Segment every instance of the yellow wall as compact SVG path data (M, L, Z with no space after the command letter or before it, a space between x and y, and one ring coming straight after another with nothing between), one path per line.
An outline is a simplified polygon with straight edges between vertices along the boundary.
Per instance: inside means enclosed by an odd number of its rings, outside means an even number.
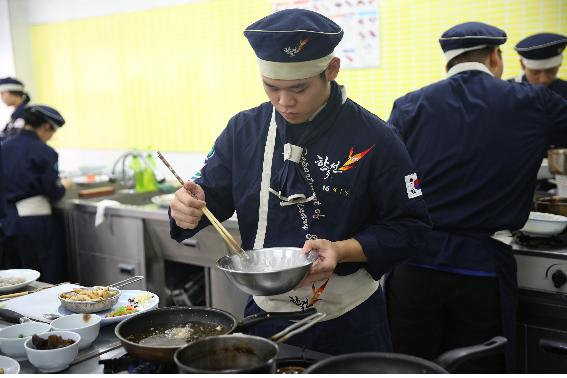
M213 0L153 10L31 26L37 91L36 101L56 106L68 120L68 124L56 134L54 145L61 147L111 149L151 147L169 151L206 152L232 115L265 101L252 51L242 33L244 27L271 12L271 0ZM407 92L442 78L444 61L437 40L442 32L458 22L481 21L496 25L507 31L510 40L503 48L506 67L504 76L509 77L520 73L518 58L512 47L518 40L530 34L546 30L567 35L567 0L381 0L382 65L378 68L341 71L339 82L347 85L349 96L381 117L387 120L393 100ZM560 71L560 76L567 77L567 62Z

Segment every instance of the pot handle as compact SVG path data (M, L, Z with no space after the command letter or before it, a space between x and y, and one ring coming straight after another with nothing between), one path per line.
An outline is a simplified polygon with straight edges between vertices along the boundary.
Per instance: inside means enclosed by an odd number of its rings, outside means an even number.
M482 344L459 348L448 351L444 353L435 360L436 363L450 372L452 371L461 364L466 361L474 358L498 354L503 352L505 344L507 343L507 339L501 336L497 336Z
M243 319L237 324L236 331L246 330L250 327L263 322L273 319L298 320L302 319L317 313L317 310L313 307L302 311L288 312L274 312L260 313L249 316Z

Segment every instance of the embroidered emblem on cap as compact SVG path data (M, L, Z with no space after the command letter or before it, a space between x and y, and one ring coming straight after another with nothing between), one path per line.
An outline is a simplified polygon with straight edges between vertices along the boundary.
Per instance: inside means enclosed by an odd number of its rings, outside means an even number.
M291 57L293 57L302 51L306 44L309 42L310 38L306 36L306 38L300 40L298 45L294 48L289 47L285 47L283 51Z
M416 173L412 173L414 174L406 175L405 177L406 191L407 189L408 198L410 199L418 197L422 195L421 185Z

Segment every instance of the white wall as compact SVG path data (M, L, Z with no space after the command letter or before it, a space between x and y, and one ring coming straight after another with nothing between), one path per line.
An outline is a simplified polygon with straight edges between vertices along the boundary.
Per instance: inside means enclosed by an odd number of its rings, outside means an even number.
M56 22L128 12L132 12L205 0L0 0L0 76L14 75L23 81L34 102L35 98L35 81L33 67L30 27L32 24ZM91 150L68 148L59 148L59 168L64 173L70 173L77 172L80 167L106 166L108 171L119 156L127 150ZM207 154L197 153L173 153L162 151L184 180L190 178L201 166ZM0 104L0 127L9 119L10 110ZM158 161L163 172L169 180L174 178Z

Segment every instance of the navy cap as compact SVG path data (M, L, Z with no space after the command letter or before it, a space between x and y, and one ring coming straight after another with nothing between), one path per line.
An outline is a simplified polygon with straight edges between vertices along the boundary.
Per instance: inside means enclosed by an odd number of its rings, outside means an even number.
M7 78L1 78L0 81L0 92L10 91L23 92L24 90L24 84L20 81L14 78L10 77L5 77Z
M506 33L502 30L496 27L480 22L467 22L455 26L444 32L439 40L442 49L445 55L447 62L459 55L468 51L479 49L489 46L497 46L505 43L507 39Z
M45 105L30 105L25 111L32 113L40 113L44 119L56 128L58 128L64 125L65 121L61 114L53 108Z
M538 33L525 38L518 42L514 48L522 58L522 61L527 68L534 69L544 69L556 67L560 65L562 61L562 53L567 45L567 37L563 35L550 33Z
M245 29L244 33L256 55L260 70L263 75L273 79L288 80L302 79L314 76L324 71L333 57L332 52L344 36L342 28L330 19L316 12L302 9L288 9L276 12L252 24Z

